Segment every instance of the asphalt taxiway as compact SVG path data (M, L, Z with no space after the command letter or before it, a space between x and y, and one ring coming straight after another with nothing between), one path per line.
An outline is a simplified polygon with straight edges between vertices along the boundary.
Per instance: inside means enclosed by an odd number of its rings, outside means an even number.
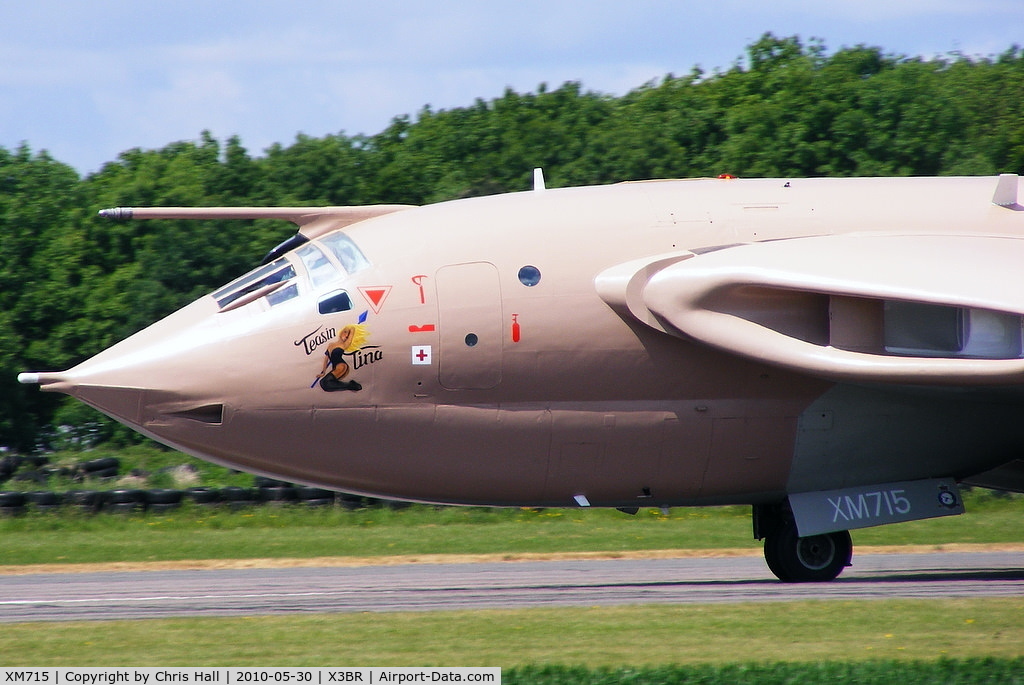
M439 564L427 563L386 566L268 568L24 574L0 576L0 622L232 616L324 612L392 612L574 606L912 598L929 599L968 597L1024 597L1024 552L936 552L924 554L861 554L836 582L788 584L775 580L760 557L543 561Z

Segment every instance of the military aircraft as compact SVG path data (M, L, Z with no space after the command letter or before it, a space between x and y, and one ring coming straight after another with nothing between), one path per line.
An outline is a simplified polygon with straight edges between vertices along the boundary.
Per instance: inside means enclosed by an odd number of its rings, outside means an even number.
M122 208L101 211L106 218L281 218L300 228L256 269L67 371L20 374L19 380L71 395L150 437L202 459L275 478L392 499L464 505L637 508L739 504L752 505L754 537L765 540L766 564L783 581L831 581L851 562L851 528L963 513L958 483L1024 490L1024 296L1015 285L1024 261L1024 214L1017 175L982 178L835 178L663 180L548 190L538 170L532 191L427 205L308 208Z

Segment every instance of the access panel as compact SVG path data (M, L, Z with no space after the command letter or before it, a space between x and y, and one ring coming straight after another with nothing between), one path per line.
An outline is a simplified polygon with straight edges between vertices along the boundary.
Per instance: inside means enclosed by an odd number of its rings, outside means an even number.
M501 299L497 268L489 262L474 262L447 266L438 270L435 281L439 311L439 328L440 350L438 364L440 384L449 389L483 389L496 387L501 379L502 328Z

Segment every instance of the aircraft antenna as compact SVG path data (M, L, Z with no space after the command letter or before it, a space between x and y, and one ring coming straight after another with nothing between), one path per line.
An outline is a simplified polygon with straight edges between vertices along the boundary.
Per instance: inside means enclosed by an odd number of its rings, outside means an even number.
M1004 207L1012 207L1017 204L1018 174L999 174L997 186L992 200L993 204Z
M545 190L545 183L543 169L539 167L533 169L533 188L534 192L541 192Z

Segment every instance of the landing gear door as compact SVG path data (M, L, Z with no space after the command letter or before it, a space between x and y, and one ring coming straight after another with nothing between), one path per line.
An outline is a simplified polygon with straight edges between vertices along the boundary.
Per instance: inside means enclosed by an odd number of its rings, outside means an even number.
M438 271L435 279L439 312L439 326L440 352L438 363L440 385L449 389L483 389L496 387L501 380L502 326L501 299L497 268L489 262L474 262L442 267Z
M800 537L806 537L829 532L862 528L885 524L962 514L964 509L955 481L948 478L892 483L827 491L791 494L789 500Z

